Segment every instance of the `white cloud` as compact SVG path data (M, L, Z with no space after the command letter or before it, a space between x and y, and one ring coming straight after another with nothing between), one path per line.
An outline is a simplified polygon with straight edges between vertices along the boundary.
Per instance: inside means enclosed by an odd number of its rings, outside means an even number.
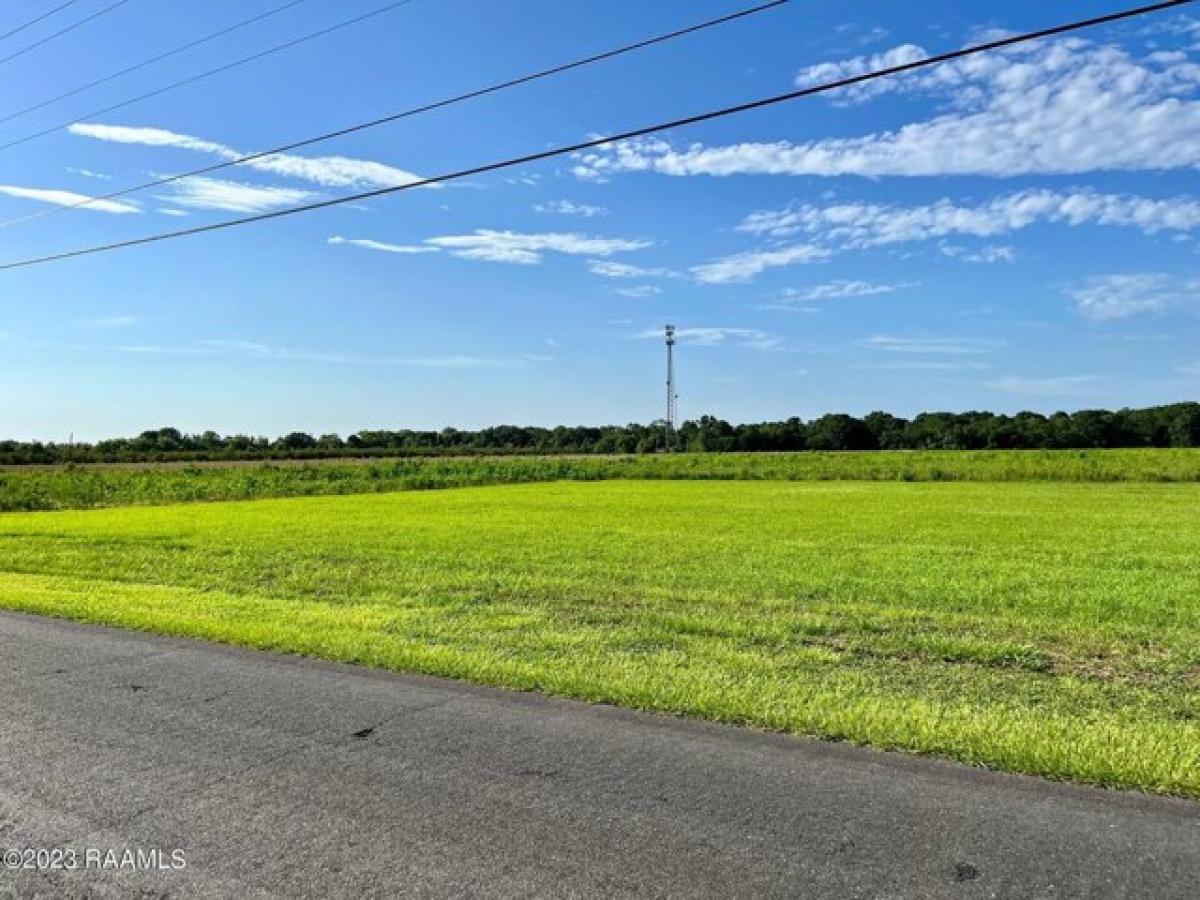
M0 194L6 195L22 199L27 199L58 206L73 206L87 202L81 209L114 214L133 214L142 212L139 207L130 203L107 200L99 200L86 195L64 190L33 188L9 185L0 185Z
M742 174L900 176L1070 174L1101 171L1148 171L1200 167L1200 101L1194 97L1200 85L1200 66L1175 56L1137 58L1125 48L1066 38L968 57L901 78L896 88L944 99L948 109L935 116L891 131L797 143L784 140L707 147L699 143L680 149L658 139L625 142L578 154L573 171L578 177L599 181L619 172L655 172L673 176Z
M797 87L803 88L863 75L870 72L907 64L928 58L929 54L922 48L912 44L905 44L868 56L860 56L837 62L827 62L805 67L797 75L795 81ZM901 79L889 77L844 88L831 94L835 101L841 103L860 103L880 94L895 90Z
M1141 36L1154 39L1151 44L1157 46L1157 38L1165 36L1176 39L1182 39L1185 46L1191 50L1200 50L1200 19L1187 15L1180 15L1169 19L1159 18L1144 26L1139 32Z
M1094 277L1082 285L1069 289L1067 293L1075 302L1077 311L1085 317L1099 321L1119 319L1141 314L1161 312L1177 304L1188 302L1200 307L1200 280L1186 281L1164 273L1110 274Z
M348 245L395 254L414 254L438 252L438 248L425 245L402 245L387 243L369 239L354 239L337 236L327 238L327 243L334 245Z
M537 212L554 214L579 216L589 218L608 214L609 210L604 207L566 200L560 200L535 204L533 208Z
M64 168L67 172L88 178L107 181L112 179L112 176L84 168L68 166Z
M1076 226L1087 225L1132 227L1150 235L1166 231L1182 235L1200 229L1200 200L1185 195L1159 200L1134 195L1104 194L1089 190L1057 191L1033 189L1000 196L982 204L967 206L945 199L927 205L903 206L854 202L825 205L791 204L780 209L753 211L737 227L738 231L781 241L803 235L809 242L788 247L751 251L691 270L700 281L747 281L771 266L816 261L834 253L909 242L940 240L941 253L968 263L1012 262L1017 257L1014 247L992 242L973 249L942 240L953 236L984 239L1002 236L1042 223Z
M484 229L480 229L471 234L440 236L425 239L421 244L413 245L387 243L369 239L353 239L336 236L327 239L328 243L335 245L350 245L373 250L398 254L437 253L444 250L456 256L470 259L526 265L539 264L547 251L570 255L605 255L650 247L650 242L622 239L593 237L571 233L522 233Z
M221 210L249 214L267 212L299 203L313 196L309 191L271 186L261 186L204 177L195 177L170 184L171 194L160 198L189 208Z
M747 283L767 269L803 263L819 262L832 254L828 249L812 244L797 244L775 249L750 251L737 254L692 267L690 271L697 281L707 284Z
M1000 262L1014 262L1017 255L1015 247L1005 245L987 244L975 251L961 245L942 243L939 247L940 252L945 256L965 262L974 263L990 264Z
M927 205L909 206L855 202L822 205L793 203L780 209L752 211L736 228L740 232L781 240L801 235L810 239L807 243L746 252L692 268L693 275L703 283L747 282L767 268L818 261L839 252L909 242L939 240L954 236L984 239L1007 235L1040 223L1132 227L1151 235L1166 231L1185 234L1200 228L1200 200L1187 196L1159 199L1119 194L1103 194L1089 190L1058 191L1032 189L996 197L985 203L970 206L943 199ZM1013 261L1017 256L1014 247L992 243L973 249L942 241L940 252L965 262L988 263Z
M409 171L372 161L338 156L308 157L291 154L273 154L245 162L242 167L308 181L323 187L349 187L367 189L405 185L420 180L420 176ZM71 133L107 142L188 150L214 156L227 162L247 154L221 143L157 128L78 123L69 127Z
M1105 380L1102 376L1088 375L1073 375L1071 376L1037 377L1006 376L987 382L986 386L994 390L1015 394L1040 397L1083 396L1094 394L1099 384Z
M457 256L470 259L529 265L541 262L545 251L571 255L607 256L612 254L637 250L652 246L650 241L593 237L572 233L523 233L485 229L480 229L471 234L433 237L425 240L426 244L448 251Z
M755 350L776 350L782 343L782 339L766 331L751 328L731 327L688 327L676 329L676 338L682 344L696 346L720 346L731 344ZM661 327L647 329L634 335L640 339L661 339L663 334Z
M187 211L168 207L164 207L157 210L160 214L172 217L186 217L190 215Z
M243 164L247 167L287 177L308 181L324 187L344 187L371 189L406 185L423 180L417 174L377 162L337 156L308 157L280 154L259 158Z
M602 277L618 279L635 279L661 277L678 277L678 273L666 268L647 268L625 263L607 260L588 260L587 265L588 269L591 273Z
M780 296L786 302L812 302L833 299L840 299L888 294L914 285L906 283L888 284L880 284L857 280L835 280L830 282L800 289L794 288L785 289Z
M239 339L205 339L182 345L129 345L116 348L119 352L141 355L238 357L259 360L410 368L459 369L487 369L524 367L537 358L531 355L509 358L494 358L459 355L412 357L365 356L354 354L293 349L259 342Z
M768 268L820 261L839 252L910 242L940 240L942 254L971 263L1011 262L1017 257L1014 247L992 243L973 249L942 240L952 236L984 239L1007 235L1040 223L1131 227L1151 235L1166 231L1184 235L1200 228L1200 200L1187 196L1159 199L1119 194L1103 194L1089 190L1058 191L1031 189L994 198L986 203L970 206L943 199L927 205L907 206L853 202L824 205L792 204L780 209L750 212L737 227L738 231L781 241L803 235L808 242L745 252L691 268L692 276L704 283L748 282Z
M1091 190L1057 191L1033 189L1000 196L980 205L964 206L945 198L931 204L912 206L860 203L847 203L827 205L793 204L778 210L755 211L744 218L738 227L739 231L778 238L807 234L855 248L943 238L955 235L986 239L1002 236L1040 223L1134 227L1150 235L1164 231L1187 232L1200 228L1200 200L1189 196L1158 199L1118 194L1102 194Z
M192 150L231 159L241 155L230 148L218 143L158 128L121 126L98 124L77 123L67 127L70 133L108 142Z
M846 36L852 37L854 43L860 46L866 46L883 41L890 35L890 31L880 26L875 26L864 31L860 24L847 22L835 26L834 31L839 37Z
M634 286L615 289L615 293L629 298L638 299L647 299L658 295L662 293L662 288L652 285L638 285Z
M879 335L867 339L862 344L871 349L891 353L930 355L950 355L954 356L983 354L994 352L1005 347L1007 342L999 339L929 337L902 337Z

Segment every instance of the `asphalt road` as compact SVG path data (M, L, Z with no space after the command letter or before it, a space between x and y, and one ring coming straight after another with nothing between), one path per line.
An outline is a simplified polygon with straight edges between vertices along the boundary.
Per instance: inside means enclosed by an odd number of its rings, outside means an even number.
M0 869L0 897L364 897L955 897L1200 897L1200 804L1080 788L899 755L427 679L0 613L0 849L69 848L83 869L38 872ZM117 867L125 850L161 851L160 866L181 849L185 867L156 872Z

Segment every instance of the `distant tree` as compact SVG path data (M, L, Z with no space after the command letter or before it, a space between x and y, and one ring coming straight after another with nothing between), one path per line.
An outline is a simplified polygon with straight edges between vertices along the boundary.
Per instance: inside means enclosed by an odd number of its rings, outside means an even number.
M1200 447L1200 404L1191 403L1178 405L1170 417L1168 432L1171 447Z
M905 420L885 412L877 411L869 414L864 418L863 423L871 432L878 448L886 450L904 449L908 446L906 438L906 429L909 423Z
M317 443L315 439L309 434L302 432L292 432L280 438L276 443L280 447L291 450L311 449L315 447Z
M807 432L807 447L812 450L843 451L861 451L879 449L875 436L863 421L845 414L828 414L810 423Z

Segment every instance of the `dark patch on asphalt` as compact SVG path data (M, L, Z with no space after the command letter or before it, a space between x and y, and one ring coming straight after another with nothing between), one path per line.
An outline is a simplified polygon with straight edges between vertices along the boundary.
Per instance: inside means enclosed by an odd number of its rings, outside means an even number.
M147 690L147 688L145 685L137 684L132 684L128 686L132 692L139 692Z
M955 880L961 882L973 881L979 877L979 870L974 866L968 863L960 863L955 864Z
M360 740L368 738L374 733L376 729L373 725L353 732L351 736Z
M559 777L560 773L560 769L538 768L524 768L517 770L514 774L518 777L526 777L550 779Z

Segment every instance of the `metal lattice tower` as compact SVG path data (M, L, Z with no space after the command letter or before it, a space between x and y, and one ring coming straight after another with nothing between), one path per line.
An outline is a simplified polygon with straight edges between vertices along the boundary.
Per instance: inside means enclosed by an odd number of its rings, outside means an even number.
M674 365L674 349L676 342L675 334L676 330L674 325L668 323L665 327L665 340L667 352L667 361L665 437L665 450L670 453L674 448L674 437L677 424L677 407L678 395L676 391L676 385Z

